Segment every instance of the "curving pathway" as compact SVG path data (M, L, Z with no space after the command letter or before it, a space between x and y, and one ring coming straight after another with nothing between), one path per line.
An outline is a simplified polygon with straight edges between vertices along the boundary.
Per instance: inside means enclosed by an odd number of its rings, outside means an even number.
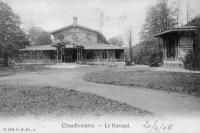
M84 92L89 92L93 93L112 99L122 102L124 102L135 107L147 110L154 113L167 118L173 118L174 116L194 117L200 116L200 98L187 95L183 94L169 93L164 91L148 89L148 88L129 87L121 86L117 86L101 84L91 83L87 82L82 79L85 73L93 71L98 71L107 68L98 66L80 66L78 67L72 67L64 69L47 69L35 72L24 72L18 73L14 75L4 77L0 77L0 84L24 85L49 86L53 86L58 87L78 90Z

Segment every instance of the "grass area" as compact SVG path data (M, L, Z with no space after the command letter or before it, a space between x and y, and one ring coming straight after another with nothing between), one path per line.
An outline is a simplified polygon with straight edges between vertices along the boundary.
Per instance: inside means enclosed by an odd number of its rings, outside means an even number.
M15 71L6 71L0 70L0 77L2 77L12 75L16 73Z
M175 92L181 92L198 96L200 96L200 74L185 73L169 72L153 71L143 69L145 70L134 70L130 71L116 70L107 70L94 72L86 74L84 77L85 80L90 82L103 83L107 84L120 85L133 86L150 88L154 89L165 90Z
M29 64L25 65L22 65L5 67L0 66L0 77L8 76L11 75L15 74L19 72L26 71L35 71L43 69L45 67L42 65Z
M118 116L148 116L153 115L146 111L138 109L124 103L120 103L116 101L92 94L88 93L82 93L77 91L58 88L51 87L47 86L48 87L26 86L18 86L4 85L0 85L0 117L11 116L16 116L33 115L39 116L43 115L60 116L80 116L89 115L100 116L104 115L113 116L117 115Z

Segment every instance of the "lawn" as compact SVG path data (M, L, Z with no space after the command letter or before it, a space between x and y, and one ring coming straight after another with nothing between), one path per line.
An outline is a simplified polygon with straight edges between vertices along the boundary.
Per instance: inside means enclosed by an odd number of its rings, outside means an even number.
M10 67L1 67L0 65L0 77L2 77L12 75L16 73L17 72L13 71L15 70Z
M91 82L118 85L134 86L139 87L143 87L147 88L163 90L175 92L179 92L200 96L200 74L184 73L172 72L168 72L156 71L144 69L140 70L138 69L130 71L131 70L116 70L112 69L114 70L110 70L98 71L89 73L84 76L84 80Z
M45 68L41 65L28 64L26 65L22 65L16 66L10 67L12 66L6 67L4 67L0 66L0 77L9 76L15 74L19 72L30 71L37 71L42 69Z
M84 93L73 90L69 90L60 88L56 88L47 86L48 87L28 86L20 86L4 85L0 85L0 117L19 116L29 115L38 116L48 115L53 116L83 116L87 115L98 116L152 116L152 114L148 112L131 106L124 103L120 103L116 101L92 94L88 93Z

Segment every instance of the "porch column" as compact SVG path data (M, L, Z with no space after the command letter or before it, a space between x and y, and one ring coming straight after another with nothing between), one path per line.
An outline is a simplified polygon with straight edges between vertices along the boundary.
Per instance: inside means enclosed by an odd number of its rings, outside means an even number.
M60 51L61 57L61 62L62 64L62 60L63 50L61 47L61 53Z
M196 68L197 66L197 41L198 39L197 38L198 34L196 30L192 35L193 35L192 40L193 38L193 50L194 62L193 67Z
M81 51L80 55L81 61L82 63L82 48L80 49Z
M77 46L77 62L79 58L79 51Z
M116 62L116 57L115 59L116 55L115 54L116 50L112 50L114 51L114 62Z
M162 55L164 55L164 59L165 61L167 57L166 50L166 42L167 41L163 40L164 48L164 52L163 50L164 54Z
M108 56L109 54L107 49L107 51L107 63L108 61Z
M165 58L165 47L164 38L162 39L163 47L163 61Z
M56 60L58 64L58 48L56 51L57 56L56 54Z
M178 59L178 41L179 40L175 39L175 59Z

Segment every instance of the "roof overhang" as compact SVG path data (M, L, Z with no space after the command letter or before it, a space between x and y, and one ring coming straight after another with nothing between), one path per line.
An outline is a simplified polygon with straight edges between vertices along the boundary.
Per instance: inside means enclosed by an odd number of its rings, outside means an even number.
M56 48L51 46L52 45L40 45L36 46L30 46L23 49L20 49L20 51L51 51L54 50L52 51L56 50Z
M83 48L83 46L75 42L72 42L65 40L64 41L58 42L53 43L52 46L54 47L58 47L71 48Z
M185 26L181 27L173 28L171 29L157 34L152 35L154 36L152 37L161 37L169 34L181 32L192 32L197 31L197 28L194 26Z
M67 41L65 40L66 41L59 42L55 42L49 45L45 45L31 46L27 47L23 49L20 49L20 51L41 51L56 50L61 47L64 48L80 48L88 50L124 50L124 48L116 45L100 43L79 43Z
M80 43L78 44L84 47L84 49L89 50L123 50L124 48L119 46L110 44L98 43Z

